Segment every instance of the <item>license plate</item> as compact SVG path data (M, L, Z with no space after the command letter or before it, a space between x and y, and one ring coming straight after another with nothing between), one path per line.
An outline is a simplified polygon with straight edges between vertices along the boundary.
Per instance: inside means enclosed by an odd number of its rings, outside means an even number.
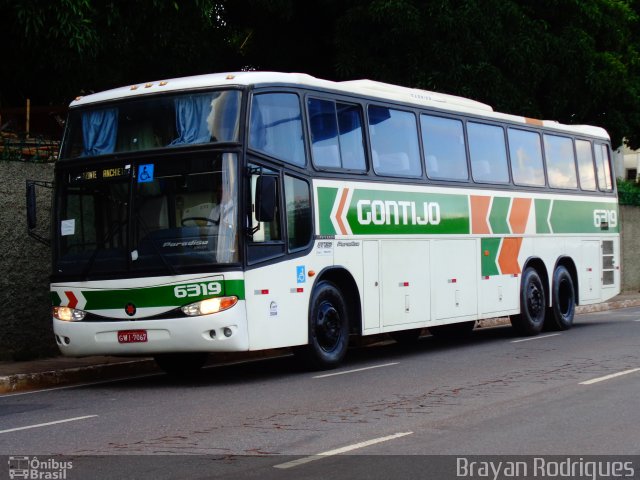
M126 330L124 331L118 331L118 343L138 343L147 342L147 330Z

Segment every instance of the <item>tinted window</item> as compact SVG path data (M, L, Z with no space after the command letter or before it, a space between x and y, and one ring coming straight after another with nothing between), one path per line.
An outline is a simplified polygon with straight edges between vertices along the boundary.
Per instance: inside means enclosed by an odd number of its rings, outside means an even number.
M325 168L341 168L364 171L366 168L360 107L354 105L334 102L328 100L310 99L308 103L309 119L311 134L313 163L318 167Z
M302 248L308 245L311 239L312 225L312 221L310 203L310 192L309 185L306 181L286 175L285 178L285 193L287 220L287 228L289 243L289 250L294 250Z
M468 176L463 126L462 121L426 115L420 115L421 127L423 138L427 175L433 179L467 180Z
M391 109L379 106L369 106L369 129L371 140L372 158L375 172L379 174L397 176L409 176L416 177L421 175L420 158L416 119L413 113Z
M577 155L579 176L582 189L587 190L594 191L597 189L595 175L591 145L591 142L583 140L577 140L575 141Z
M545 184L540 137L538 133L523 130L508 128L509 149L514 183L521 185L538 186L544 186Z
M305 154L300 105L297 95L286 93L271 93L255 95L252 100L249 142L250 147L258 150L287 162L298 165L305 165Z
M606 191L611 191L612 189L611 169L610 165L609 152L607 146L603 144L595 144L595 155L598 183L600 189Z
M577 177L575 163L575 158L572 139L565 137L543 134L548 179L550 187L569 189L577 189Z
M490 125L468 122L467 128L470 156L472 173L474 180L478 182L501 183L509 183L509 176L504 131L501 127Z
M238 140L240 116L241 92L233 90L201 93L185 93L169 96L152 96L122 100L107 108L97 105L72 109L69 116L69 133L65 138L62 148L62 158L84 157L169 147L176 147L215 142L233 142Z

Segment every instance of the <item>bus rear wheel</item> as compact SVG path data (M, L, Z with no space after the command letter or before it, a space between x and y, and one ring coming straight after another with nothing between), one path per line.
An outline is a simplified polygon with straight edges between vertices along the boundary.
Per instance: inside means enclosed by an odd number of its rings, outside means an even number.
M511 324L518 334L527 336L536 335L542 330L544 323L547 302L544 287L541 279L537 271L533 267L528 267L524 272L521 279L520 302L520 314L511 316Z
M564 266L560 265L554 271L552 286L552 307L548 309L545 321L545 327L554 330L567 330L572 327L575 313L576 303L576 298L573 280L569 272Z
M338 366L346 355L349 339L349 323L346 304L340 290L332 283L328 281L320 281L315 287L311 299L309 314L309 335L308 344L297 348L295 352L301 357L310 368L317 370L334 368Z
M167 353L154 356L155 363L166 373L173 376L187 375L195 373L203 367L208 357L208 353Z

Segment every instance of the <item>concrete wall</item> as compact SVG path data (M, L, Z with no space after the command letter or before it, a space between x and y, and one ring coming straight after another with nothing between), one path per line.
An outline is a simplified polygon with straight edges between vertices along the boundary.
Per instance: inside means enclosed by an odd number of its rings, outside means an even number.
M640 245L640 207L636 206L620 205L621 235L621 270L622 290L636 292L640 291L640 249L638 248Z
M27 236L26 223L25 181L29 179L51 181L53 177L53 164L41 164L0 161L0 273L0 309L0 360L20 360L56 354L58 350L53 337L50 314L49 279L51 267L51 249ZM40 225L49 225L48 217L50 212L51 198L49 191L38 189L38 209ZM48 236L48 230L40 227L40 231Z
M16 162L0 162L0 253L0 272L0 304L2 311L0 318L0 360L17 360L56 355L58 350L53 337L50 314L49 279L51 264L51 249L29 237L26 232L25 180L29 179L51 181L53 177L53 165ZM620 206L622 232L622 291L640 291L640 253L638 249L640 234L640 207ZM48 227L51 201L50 191L38 188L38 201L39 225ZM39 228L39 232L48 237L49 231L45 228Z

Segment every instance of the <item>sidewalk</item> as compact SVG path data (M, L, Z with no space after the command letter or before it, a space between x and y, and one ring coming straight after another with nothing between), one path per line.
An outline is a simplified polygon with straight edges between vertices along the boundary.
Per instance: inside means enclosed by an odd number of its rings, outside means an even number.
M59 357L19 362L0 362L0 394L67 386L75 384L96 382L162 372L151 358L136 358L101 356L80 358ZM577 307L577 313L582 314L636 306L640 306L640 293L623 293L604 303ZM213 360L216 364L253 358L264 358L276 354L282 354L283 350L273 351L263 352L242 352L231 354L215 355ZM508 318L497 318L480 321L481 327L490 327L510 324Z

